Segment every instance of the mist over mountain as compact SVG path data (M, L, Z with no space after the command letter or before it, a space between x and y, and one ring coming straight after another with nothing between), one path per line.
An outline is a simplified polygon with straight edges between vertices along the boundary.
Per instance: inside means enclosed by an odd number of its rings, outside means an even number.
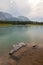
M28 21L30 20L26 17L24 16L20 16L18 17L19 21Z
M0 20L3 21L29 21L29 19L27 17L23 16L13 17L11 14L3 12L0 12Z
M12 18L12 15L8 14L10 13L0 12L0 20L7 20L8 18Z

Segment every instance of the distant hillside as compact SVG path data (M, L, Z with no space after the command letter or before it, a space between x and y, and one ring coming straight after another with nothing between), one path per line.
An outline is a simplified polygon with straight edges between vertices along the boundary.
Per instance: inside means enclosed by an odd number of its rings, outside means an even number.
M0 20L7 20L8 18L12 18L12 15L9 14L4 12L0 12Z
M26 17L24 16L20 16L18 17L19 21L28 21L30 20Z
M3 12L0 12L0 20L2 21L6 21L4 20L9 21L28 21L30 20L26 17L25 16L13 17L11 14Z

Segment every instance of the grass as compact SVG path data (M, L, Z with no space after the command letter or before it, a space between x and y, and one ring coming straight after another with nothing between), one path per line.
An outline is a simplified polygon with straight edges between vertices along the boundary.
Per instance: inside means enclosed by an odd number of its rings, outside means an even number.
M40 24L29 24L23 25L19 24L19 25L24 26L43 26L43 23L42 25ZM13 26L13 24L4 24L6 23L2 24L0 22L0 27L3 26ZM14 25L16 25L15 23Z
M12 24L0 24L0 28L2 26L12 26Z

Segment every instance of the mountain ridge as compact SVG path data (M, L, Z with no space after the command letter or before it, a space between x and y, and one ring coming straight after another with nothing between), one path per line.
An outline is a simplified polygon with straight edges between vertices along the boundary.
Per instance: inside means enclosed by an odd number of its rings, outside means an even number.
M0 12L0 20L3 21L29 21L29 19L27 17L23 16L14 17L10 14L5 12Z

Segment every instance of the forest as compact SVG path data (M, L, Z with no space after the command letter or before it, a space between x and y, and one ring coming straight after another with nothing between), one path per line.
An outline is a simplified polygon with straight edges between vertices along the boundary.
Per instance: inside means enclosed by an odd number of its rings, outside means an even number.
M0 24L7 24L18 25L23 25L32 24L36 25L34 24L39 25L43 25L43 22L31 21L0 21Z

